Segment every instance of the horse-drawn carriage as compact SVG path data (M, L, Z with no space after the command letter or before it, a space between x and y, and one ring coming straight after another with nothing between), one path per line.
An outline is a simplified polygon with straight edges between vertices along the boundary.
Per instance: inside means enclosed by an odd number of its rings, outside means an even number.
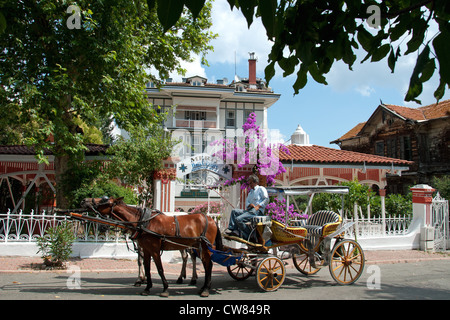
M306 275L316 274L321 268L328 266L332 277L338 284L347 285L356 282L362 274L365 262L363 250L355 240L344 239L344 233L346 229L352 227L353 223L343 224L341 216L335 212L322 210L310 215L307 219L290 221L286 218L284 224L274 220L267 216L254 217L251 226L253 230L248 240L225 235L224 238L243 244L245 248L229 248L224 252L213 252L212 258L227 266L227 270L231 277L239 281L247 279L255 273L258 286L265 291L274 291L282 285L286 276L285 259L292 259L293 263L297 270ZM294 200L293 196L324 192L345 195L348 191L348 187L329 186L309 187L284 187L268 188L269 195L286 198L287 208L290 200Z
M306 275L314 274L327 265L333 278L338 283L344 285L351 284L358 280L363 271L365 262L363 250L357 242L343 237L345 229L352 227L353 223L342 224L341 215L330 211L318 211L305 220L290 221L283 224L266 216L255 217L251 223L252 231L249 240L226 235L225 239L241 246L223 246L221 233L217 224L211 218L201 214L170 216L156 210L145 210L128 206L119 199L86 199L82 206L97 213L101 217L94 217L74 212L66 213L76 219L87 220L131 231L131 238L137 241L144 254L144 267L148 285L143 292L147 294L152 285L150 275L150 258L153 258L163 282L164 290L162 295L168 296L168 284L165 278L160 256L162 250L174 250L195 249L205 268L205 283L201 290L201 296L208 296L211 282L212 261L226 266L231 277L237 280L245 280L255 273L258 286L265 291L274 291L282 285L286 275L285 260L291 258L295 267L302 273ZM279 197L286 197L288 208L290 199L297 195L309 195L320 192L334 193L343 195L348 193L348 187L326 186L328 187L284 187L268 188L269 194Z

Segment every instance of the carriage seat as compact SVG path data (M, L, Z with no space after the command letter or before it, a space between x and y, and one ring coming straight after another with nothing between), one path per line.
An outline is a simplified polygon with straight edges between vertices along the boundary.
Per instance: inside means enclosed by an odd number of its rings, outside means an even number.
M303 227L307 229L308 234L313 234L325 237L326 236L334 232L341 223L342 219L340 215L332 211L320 210L310 216L304 223Z
M252 219L251 224L252 222L252 226L264 225L264 226L266 225L270 227L272 221L270 216L254 216Z

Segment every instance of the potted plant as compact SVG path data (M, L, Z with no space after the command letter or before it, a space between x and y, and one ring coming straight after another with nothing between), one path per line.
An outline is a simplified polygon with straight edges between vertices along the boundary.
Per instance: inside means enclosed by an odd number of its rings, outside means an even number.
M72 252L72 245L75 239L75 236L71 224L66 222L47 229L45 235L37 239L38 253L41 252L44 263L49 268L65 268L65 263L69 258Z

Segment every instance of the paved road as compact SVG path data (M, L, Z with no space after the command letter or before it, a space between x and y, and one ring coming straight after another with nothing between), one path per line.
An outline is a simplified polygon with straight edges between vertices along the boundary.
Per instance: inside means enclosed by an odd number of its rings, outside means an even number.
M31 300L35 299L54 300L72 300L76 299L89 300L132 300L137 299L141 300L174 301L195 300L199 303L207 303L214 300L236 300L247 303L251 300L288 300L349 299L369 300L376 299L386 300L397 299L450 299L450 260L441 260L410 263L367 265L364 273L356 284L349 286L338 286L331 277L327 268L310 277L305 277L293 268L287 268L287 274L285 282L277 292L261 292L254 277L241 282L234 281L222 268L213 272L213 289L209 298L201 299L197 296L197 292L204 279L202 275L196 288L187 284L175 285L176 275L172 274L167 275L170 285L170 297L165 299L158 296L162 288L158 274L153 274L154 284L151 296L145 297L139 294L144 289L131 286L136 277L136 273L116 272L83 272L79 274L71 272L9 273L2 273L0 277L0 300ZM76 287L79 283L79 288L70 289L69 287ZM80 283L75 281L79 275Z

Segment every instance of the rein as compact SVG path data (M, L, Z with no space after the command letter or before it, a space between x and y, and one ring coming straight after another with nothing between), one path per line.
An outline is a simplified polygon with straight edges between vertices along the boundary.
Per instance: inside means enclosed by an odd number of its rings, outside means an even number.
M114 212L115 202L111 207L111 215L116 219L112 219L106 216L103 220L116 224L122 224L124 228L132 229L134 232L131 236L131 240L135 240L144 233L151 235L162 240L163 244L167 242L175 245L182 246L188 249L197 249L197 248L174 241L180 239L198 241L204 241L211 246L212 245L206 237L206 233L208 228L208 218L205 214L206 223L205 227L199 237L181 237L179 231L179 225L176 215L174 219L176 227L175 236L172 236L161 234L144 227L144 224L150 222L154 218L163 213L158 210L152 210L137 208L137 209L140 214L139 220L135 221L126 221L115 213ZM98 206L104 204L102 203L96 204L93 198L90 207L94 213L98 214L103 217L105 216L97 210ZM125 225L137 224L137 227L125 226ZM124 205L128 208L132 208L127 205ZM152 215L153 211L157 214ZM119 223L116 221L119 220Z
M114 203L111 207L111 214L113 217L121 222L121 224L138 224L138 228L140 228L140 225L146 222L148 222L160 214L164 214L161 211L157 210L152 210L149 214L147 209L137 208L138 212L140 213L139 216L139 220L135 221L127 221L122 218L115 213L114 212L114 207L117 205ZM106 220L110 220L111 222L115 222L115 220L108 217L98 211L97 207L103 203L95 204L94 199L92 199L92 204L89 205L90 209L95 213L99 215L105 219ZM152 212L156 212L156 214L152 216ZM129 207L128 205L125 206Z

